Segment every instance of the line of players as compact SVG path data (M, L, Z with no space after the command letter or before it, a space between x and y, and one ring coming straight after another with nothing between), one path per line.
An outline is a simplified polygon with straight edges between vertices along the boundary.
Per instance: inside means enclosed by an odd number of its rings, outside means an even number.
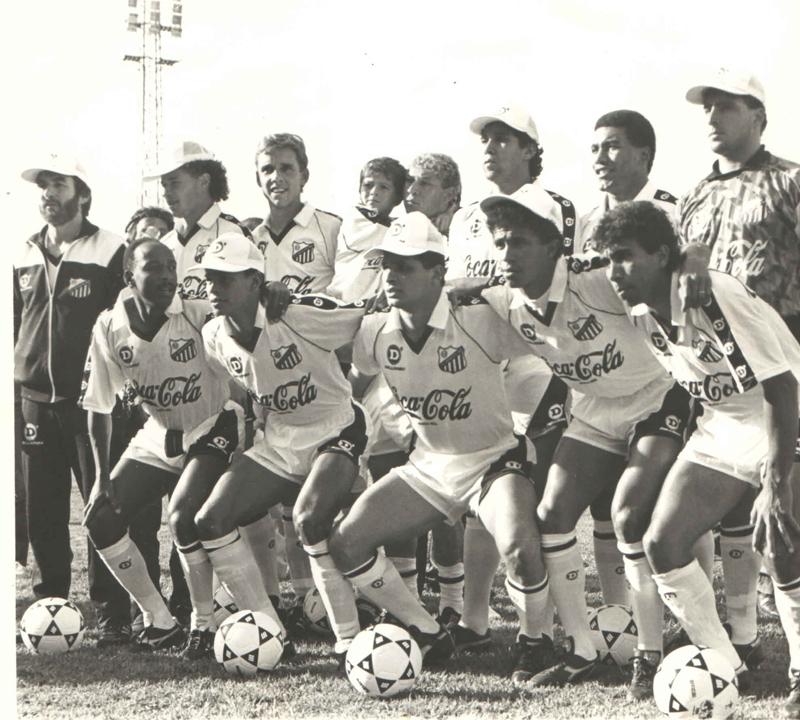
M192 207L194 183L208 182L208 174L192 175L190 162L213 160L201 147L186 143L161 180L171 209L195 231L130 245L124 263L127 289L95 328L84 397L99 475L85 518L100 555L145 611L144 644L169 647L180 634L124 530L131 511L178 481L170 502L170 524L181 554L193 603L191 648L200 655L209 648L212 567L241 605L275 615L264 572L239 529L256 525L276 502L292 508L295 527L330 615L340 655L360 626L352 586L413 630L429 664L445 660L456 645L478 649L488 644L488 590L501 555L507 570L506 587L521 619L514 651L514 681L538 685L576 682L590 674L597 661L588 633L581 561L574 526L584 510L610 496L614 525L598 526L597 537L615 531L641 636L630 693L645 697L662 650L662 597L695 643L720 648L741 672L760 661L755 624L755 570L744 580L726 571L731 639L719 623L708 578L693 559L696 553L708 563L708 531L738 507L753 504L747 486L765 482L752 514L758 534L767 526L768 559L795 530L789 481L797 426L796 343L770 307L714 272L701 309L683 312L670 280L678 265L678 240L666 215L651 202L608 208L580 230L570 201L540 188L541 153L535 126L527 114L505 108L470 125L486 145L486 173L499 193L456 213L449 225L449 245L431 221L453 213L458 193L432 170L443 158L427 157L412 180L408 215L390 223L389 214L402 196L396 165L385 159L368 164L360 177L363 208L338 231L333 277L311 267L330 245L335 220L297 202L308 173L303 145L291 136L258 149L257 176L270 202L270 217L253 232L258 245L219 226L218 209ZM392 563L379 551L467 513L465 601L461 620L446 627L427 613L409 587L408 563ZM107 465L108 417L116 393L127 389L154 411L113 472ZM600 118L596 154L609 158L623 146L644 150L645 183L655 146L628 137L652 129L638 114L622 112ZM391 455L410 449L410 456L362 493L335 527L334 521L365 477L367 447L384 433ZM795 668L798 643L793 585L800 571L790 555L771 568ZM268 323L261 301L264 275L305 293L326 289L343 300L297 295L277 324ZM241 414L226 388L230 378L256 406L264 435L226 467L244 432ZM567 653L553 653L552 601L571 642ZM382 286L390 307L366 314L362 299ZM570 258L572 247L590 238L606 257ZM688 444L683 444L690 413L689 395L704 408ZM352 360L351 378L357 403L339 368L341 359ZM564 432L563 387L569 387L571 420ZM320 249L302 233L310 225L328 245ZM613 576L600 570L606 600L614 593ZM720 445L720 438L736 437L741 458ZM444 200L440 213L413 197L416 191L427 201ZM448 300L444 282L462 290L462 299ZM737 543L750 546L749 516ZM207 299L217 317L203 325ZM282 294L273 285L268 307L279 303ZM181 377L164 375L173 363L181 364ZM611 161L601 180L617 180Z

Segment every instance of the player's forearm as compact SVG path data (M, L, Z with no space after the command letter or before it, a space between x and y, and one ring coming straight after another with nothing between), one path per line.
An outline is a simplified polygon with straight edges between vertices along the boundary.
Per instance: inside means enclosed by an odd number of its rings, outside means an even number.
M96 412L89 410L88 415L88 425L89 437L95 463L96 477L108 477L110 473L110 443L112 428L112 418L110 414Z
M464 278L447 279L447 285L462 294L468 294L479 295L480 291L486 288L488 284L488 278L481 277L475 278Z
M354 399L361 400L370 384L372 383L375 377L374 375L366 375L359 372L355 367L351 367L348 377L351 385Z
M798 384L791 372L788 371L762 382L766 413L767 433L769 440L768 452L765 462L769 471L765 476L775 478L778 483L786 482L790 476L794 459L798 430Z

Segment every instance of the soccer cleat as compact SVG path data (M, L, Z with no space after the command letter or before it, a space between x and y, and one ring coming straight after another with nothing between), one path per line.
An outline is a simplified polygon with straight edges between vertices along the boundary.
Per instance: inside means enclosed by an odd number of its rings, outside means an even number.
M659 661L652 662L645 652L637 649L635 652L632 663L632 675L627 694L629 700L634 701L641 701L653 697L653 684L655 675L658 668ZM654 652L653 655L660 654Z
M386 623L402 627L406 627L404 623L400 621L397 617L385 610L382 610L374 619L369 626L374 626L382 623Z
M451 607L445 606L443 610L439 614L436 619L442 626L450 630L457 625L461 618L461 613L460 613Z
M277 610L278 615L286 630L287 638L296 639L311 634L303 609L302 603L290 607Z
M283 644L283 651L280 660L281 663L286 662L290 662L295 659L297 655L297 651L293 641L290 639L284 639Z
M381 614L381 610L365 598L358 597L355 602L357 610L359 622L361 629L364 629L376 623L378 618Z
M411 625L407 629L417 643L421 652L423 660L423 667L427 668L441 666L451 657L455 650L453 639L447 629L441 626L437 632L431 633L424 633L415 626Z
M784 704L784 716L795 720L800 719L800 670L789 669L789 693Z
M181 658L191 661L195 661L210 657L213 653L213 649L215 633L210 630L193 629L190 633L186 644L180 654Z
M743 644L734 644L734 648L742 662L746 664L748 670L755 670L764 661L765 657L764 651L759 636L752 643ZM730 624L724 622L723 626L730 637L732 632Z
M665 656L669 654L673 651L681 647L688 645L693 644L685 630L681 626L677 633L673 635L671 639L667 642L665 644L664 650Z
M483 634L479 634L473 630L460 624L456 624L449 629L451 635L457 652L473 652L478 653L485 652L491 649L492 644L489 629Z
M170 602L169 609L174 618L177 622L185 630L189 628L191 623L191 615L192 609L191 605L185 605L181 603L174 603Z
M596 653L594 659L586 659L573 653L574 642L569 638L570 649L562 654L556 663L550 667L543 670L535 675L528 681L531 686L551 686L558 687L578 683L588 678L599 665L599 653Z
M553 666L557 662L552 639L544 634L541 638L531 638L521 633L512 648L513 667L511 677L513 684L527 684L532 677Z
M132 638L131 627L126 624L107 623L99 628L99 633L96 645L99 648L104 648L128 644Z
M157 628L151 625L146 627L135 639L135 648L141 650L163 650L182 646L185 642L186 635L181 625L176 623L173 627L167 629Z

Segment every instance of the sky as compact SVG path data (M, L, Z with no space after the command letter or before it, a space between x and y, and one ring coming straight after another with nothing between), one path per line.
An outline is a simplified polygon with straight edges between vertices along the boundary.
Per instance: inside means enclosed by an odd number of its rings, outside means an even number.
M684 101L684 93L723 64L756 72L766 88L769 124L764 137L769 150L800 162L800 135L797 131L800 3L790 0L672 0L658 3L639 0L492 0L405 0L401 3L309 0L184 0L184 35L179 41L165 43L165 54L179 62L163 70L165 146L183 138L201 141L226 165L232 190L226 209L241 218L263 214L265 202L254 180L253 152L260 135L290 130L306 138L311 173L304 197L317 206L340 214L357 200L358 169L370 158L388 154L406 163L422 151L452 154L462 169L464 203L479 199L487 190L480 172L480 142L468 129L470 119L511 103L528 107L538 126L544 150L544 185L574 200L582 214L595 203L595 185L589 152L595 119L609 110L627 108L641 111L656 127L657 152L651 176L659 187L679 196L709 171L713 157L708 148L702 109ZM7 4L0 55L4 76L0 177L0 202L10 251L40 227L37 188L18 177L43 154L62 149L79 155L87 166L93 191L92 221L118 233L137 206L140 174L140 82L136 64L121 59L136 50L136 37L125 30L128 0L31 0ZM6 503L7 554L0 558L0 569L11 566L11 503ZM9 642L0 630L0 661L13 662ZM10 618L12 596L0 597L0 611ZM10 382L0 396L3 407L10 407ZM11 458L10 433L5 434L4 457Z

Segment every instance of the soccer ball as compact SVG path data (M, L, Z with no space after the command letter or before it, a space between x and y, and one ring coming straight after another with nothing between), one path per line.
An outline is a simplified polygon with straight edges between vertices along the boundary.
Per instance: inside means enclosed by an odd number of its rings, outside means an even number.
M216 660L231 674L247 677L273 670L277 665L283 652L283 633L274 619L262 612L243 610L233 614L223 621L215 634L214 651Z
M303 612L309 628L313 631L324 636L328 636L332 635L332 630L325 606L317 588L313 588L305 596L303 603Z
M20 633L25 646L38 653L47 654L64 653L80 646L85 632L85 623L81 612L77 606L68 600L56 597L50 597L37 600L26 610L20 622Z
M239 610L234 600L224 585L220 584L214 593L213 600L213 615L216 626L218 627L231 615Z
M704 718L725 719L732 715L738 703L739 696L735 670L722 654L717 650L690 645L679 648L668 655L661 664L654 678L654 699L659 710L671 718Z
M422 664L422 656L418 645L406 630L398 626L386 623L381 623L362 631L355 637L346 654L345 665L347 676L352 686L360 693L374 697L390 697L411 689L420 675Z
M638 641L638 630L631 611L628 607L616 604L608 604L591 611L589 615L589 626L593 643L596 649L600 654L600 660L604 665L623 667L631 663Z

